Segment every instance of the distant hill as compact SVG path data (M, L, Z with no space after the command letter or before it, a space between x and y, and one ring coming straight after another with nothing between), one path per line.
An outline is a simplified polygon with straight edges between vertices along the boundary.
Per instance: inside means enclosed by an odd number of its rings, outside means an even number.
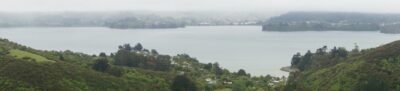
M263 26L263 31L328 31L332 30L339 31L375 31L384 30L383 33L398 33L395 31L400 31L400 29L396 28L392 28L392 26L400 26L400 25L396 24L400 22L400 14L384 14L362 13L340 12L291 12L275 17L270 18Z
M116 12L112 13L98 12L87 13L77 12L69 12L67 13L0 13L0 27L105 27L121 29L136 29L159 28L177 28L184 27L186 24L182 21L176 18L169 17L165 17L154 15L143 15L132 13L128 13Z
M110 28L125 29L155 29L172 28L181 28L185 27L185 24L182 22L172 18L167 18L155 17L144 19L133 17L128 17L120 19L119 19L106 22L105 25L106 26Z
M396 41L376 48L367 49L359 51L357 47L350 51L340 47L338 48L336 47L328 51L326 47L319 48L316 52L308 52L303 55L297 54L293 56L291 68L295 68L300 69L300 71L290 72L289 78L286 86L285 91L399 91L400 89L400 69L400 41Z
M174 12L138 11L124 11L94 12L75 12L72 11L68 12L26 12L24 13L0 12L0 28L11 27L106 27L118 29L152 29L156 28L160 29L167 28L179 28L187 26L205 26L228 25L260 25L260 22L266 19L265 17L270 17L270 14L265 14L262 12L245 12L247 13L239 12Z

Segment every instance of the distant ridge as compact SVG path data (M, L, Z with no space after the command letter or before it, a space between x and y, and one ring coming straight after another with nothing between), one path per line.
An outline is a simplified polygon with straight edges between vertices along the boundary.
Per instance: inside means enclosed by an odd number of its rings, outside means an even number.
M400 19L400 14L387 14L369 13L347 12L290 12L279 16L273 17L263 24L263 31L333 31L331 30L340 31L380 31L383 33L400 33Z

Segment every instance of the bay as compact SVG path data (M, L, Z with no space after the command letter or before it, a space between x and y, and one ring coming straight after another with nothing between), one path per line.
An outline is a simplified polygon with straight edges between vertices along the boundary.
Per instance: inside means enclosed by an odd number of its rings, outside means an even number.
M91 54L97 54L101 52L111 53L116 51L119 45L127 43L134 45L139 42L146 48L151 49L155 49L160 53L173 55L185 53L197 58L201 62L205 63L212 62L217 62L223 67L233 71L240 69L244 69L253 75L264 75L269 74L275 76L287 76L288 73L278 70L282 67L290 65L292 55L298 52L304 53L308 50L315 52L316 49L326 45L330 48L334 46L345 47L349 50L353 49L356 43L361 49L376 47L400 39L400 34L384 34L372 31L357 32L343 31L310 31L288 32L269 32L261 31L261 26L189 26L185 28L171 29L133 29L123 30L98 27L76 27L72 28L64 27L45 27L0 28L0 37L25 45L38 49L45 50L69 50L77 52L81 52Z

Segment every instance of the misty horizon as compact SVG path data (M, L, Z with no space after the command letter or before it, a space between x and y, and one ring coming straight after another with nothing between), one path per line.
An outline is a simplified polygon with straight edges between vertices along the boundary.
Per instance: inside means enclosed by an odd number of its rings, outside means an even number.
M342 12L354 12L377 13L400 13L400 7L397 5L400 1L392 0L379 1L373 0L339 0L331 1L321 0L317 1L313 0L305 0L301 1L291 0L254 0L250 1L242 0L199 0L197 1L193 0L189 1L185 0L174 0L170 1L156 0L88 0L84 1L80 0L31 0L27 1L21 0L2 0L2 3L0 3L0 12L60 12L73 11L78 12L99 11L103 12L114 11L143 11L166 12L176 12L199 11L197 12L205 11L209 11L246 12L279 12L302 11L319 11Z

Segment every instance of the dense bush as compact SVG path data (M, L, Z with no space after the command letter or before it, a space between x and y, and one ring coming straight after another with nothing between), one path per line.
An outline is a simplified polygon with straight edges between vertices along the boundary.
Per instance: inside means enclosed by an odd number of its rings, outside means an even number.
M323 52L327 48L325 47L318 49L316 53L312 53L308 52L303 56L297 54L293 56L292 61L292 67L301 69L300 71L292 72L290 73L288 83L285 90L290 91L302 90L307 91L395 91L399 90L400 86L400 80L396 78L400 77L400 41L396 41L376 48L361 50L360 52L357 45L352 51L348 51L343 48L338 48L334 47L330 52ZM308 57L307 59L307 54L311 54L310 60Z
M183 75L178 75L180 76L176 76L173 81L171 88L172 91L197 91L197 88L194 82L189 78Z

